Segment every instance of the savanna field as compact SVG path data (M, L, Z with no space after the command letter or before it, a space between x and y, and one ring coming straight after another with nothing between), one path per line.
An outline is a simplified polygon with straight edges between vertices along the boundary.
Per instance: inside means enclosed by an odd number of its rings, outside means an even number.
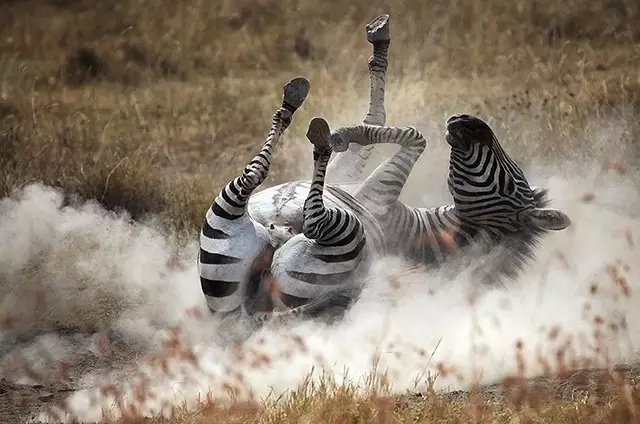
M617 423L640 422L640 267L640 3L633 0L537 0L273 1L15 0L0 0L0 269L0 423L71 419L94 421L103 418L123 423L348 423ZM402 195L406 204L430 206L451 202L446 186L448 150L443 138L446 117L465 112L485 119L533 184L549 187L553 204L571 216L573 226L542 241L536 263L505 292L476 292L467 275L450 282L392 263L374 268L371 285L348 322L333 329L307 322L288 333L270 329L228 349L216 345L213 337L224 329L207 315L195 268L195 243L203 216L219 189L240 171L262 145L285 82L298 75L308 78L312 89L277 148L266 187L311 176L311 147L304 135L311 117L323 116L332 128L360 123L367 109L369 84L366 64L372 48L365 40L364 25L383 12L392 16L386 103L388 125L414 125L427 136L427 148ZM392 150L380 149L379 160Z

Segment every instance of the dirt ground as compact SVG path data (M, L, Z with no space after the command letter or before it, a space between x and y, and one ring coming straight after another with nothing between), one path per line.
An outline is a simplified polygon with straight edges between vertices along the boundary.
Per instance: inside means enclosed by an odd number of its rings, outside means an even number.
M63 408L65 399L77 390L89 388L98 381L91 376L125 372L135 367L139 352L135 352L118 344L118 340L111 333L82 333L67 331L57 333L45 332L0 343L0 423L23 423L27 420L35 418L39 412L54 406ZM43 342L45 338L56 348L47 349ZM100 349L102 345L110 348Z
M518 396L525 396L525 391L528 400L537 397L546 401L551 400L572 402L579 398L587 398L597 391L603 376L611 374L609 370L577 370L571 372L566 378L549 378L539 377L528 380L526 386L519 384L515 387L509 387L502 383L481 387L472 393L463 391L454 391L441 394L444 401L467 403L472 395L480 396L483 401L497 403ZM3 379L0 382L0 424L6 424L23 423L27 420L35 419L40 411L50 407L63 405L65 399L78 389L71 383L63 381L32 385L26 384L20 384ZM640 366L620 366L613 369L623 378L635 379L640 378ZM401 396L397 402L401 405L407 403L419 403L423 396L420 394Z
M2 379L0 382L0 423L6 424L23 423L27 420L36 419L38 411L49 406L57 405L61 404L64 400L74 389L64 382L42 385L33 385L19 384Z

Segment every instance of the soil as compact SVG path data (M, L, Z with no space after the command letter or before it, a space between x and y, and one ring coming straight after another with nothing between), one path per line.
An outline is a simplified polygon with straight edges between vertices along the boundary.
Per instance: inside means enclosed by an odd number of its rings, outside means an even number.
M479 388L478 395L486 402L494 402L512 401L526 394L529 401L537 399L545 401L553 400L570 402L590 396L597 396L603 394L607 389L607 385L613 383L612 373L627 381L633 380L640 377L640 364L632 366L615 366L613 370L597 369L582 369L569 372L563 377L538 377L525 380L507 380L499 384L494 384ZM469 400L472 393L461 391L455 391L443 394L445 400L465 402ZM420 398L420 394L414 397Z
M54 383L43 385L39 384L35 385L31 385L19 384L3 379L0 382L0 424L6 424L23 423L36 418L39 411L49 406L60 405L75 389L64 383Z
M24 423L37 418L40 412L46 411L50 407L62 407L66 398L75 392L92 386L91 375L119 371L126 372L135 366L139 353L119 345L117 338L110 334L91 333L70 331L62 331L56 334L48 333L34 334L3 341L0 345L0 424ZM95 349L102 344L109 347Z

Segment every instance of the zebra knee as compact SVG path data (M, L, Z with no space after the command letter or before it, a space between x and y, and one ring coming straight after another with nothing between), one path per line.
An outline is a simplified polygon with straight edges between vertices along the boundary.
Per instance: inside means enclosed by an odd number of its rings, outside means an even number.
M258 169L253 165L247 165L243 171L241 179L242 185L245 190L253 190L261 184L264 179Z
M400 130L397 135L399 138L399 144L404 147L413 148L418 148L424 150L426 147L426 140L421 132L416 128L412 126L407 126L403 128L399 128Z
M311 223L306 220L303 224L302 233L307 239L314 240L320 238L321 238L322 234L319 227L318 223Z

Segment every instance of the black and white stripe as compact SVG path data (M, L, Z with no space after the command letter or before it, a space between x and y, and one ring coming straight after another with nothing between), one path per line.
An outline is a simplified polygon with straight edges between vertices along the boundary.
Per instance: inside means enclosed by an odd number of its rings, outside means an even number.
M464 114L448 119L446 140L452 146L448 184L455 204L428 209L408 207L398 200L414 165L425 149L426 141L420 132L411 127L385 127L384 94L389 41L388 16L384 15L368 26L367 34L375 49L369 64L371 86L369 110L362 125L341 128L330 135L325 120L313 119L307 136L314 144L314 174L311 183L300 181L283 184L251 195L268 173L272 149L291 120L291 115L305 98L298 96L298 102L286 101L287 92L263 149L242 173L223 189L209 211L202 230L199 266L203 291L212 310L225 313L243 310L259 321L275 316L315 315L335 306L342 311L357 297L368 265L375 255L390 253L427 266L440 265L479 244L489 248L501 245L509 246L509 254L495 271L496 276L514 274L531 257L537 240L548 230L560 230L569 225L569 218L558 210L547 208L547 190L530 187L520 168L503 150L493 132L482 120ZM362 182L357 184L325 185L326 175L336 173L336 180L358 180L375 144L396 143L401 148ZM340 154L328 164L331 152L323 139Z

